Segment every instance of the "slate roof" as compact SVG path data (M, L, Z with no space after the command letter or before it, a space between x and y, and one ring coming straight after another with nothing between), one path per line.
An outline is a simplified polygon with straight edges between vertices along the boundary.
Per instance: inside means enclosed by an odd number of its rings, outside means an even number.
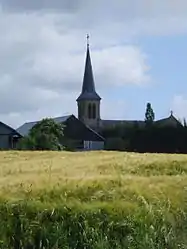
M90 55L89 46L87 46L86 60L85 65L84 77L83 80L82 91L81 93L77 99L77 101L86 100L101 100L101 97L96 93L94 80L92 66L91 59Z
M105 127L113 127L118 125L122 125L128 127L126 128L131 127L135 125L139 125L137 126L142 127L145 125L145 121L141 120L102 120L102 126ZM171 114L169 117L165 118L155 121L154 120L154 124L161 127L166 126L173 127L182 126L182 124Z
M16 136L21 137L21 135L18 131L6 124L0 121L0 126L3 126L10 130L10 133L6 135L10 135L9 134L13 136Z
M127 127L132 127L134 125L144 126L145 124L145 122L140 120L102 120L102 126L107 127L111 127L119 125L125 125Z
M27 136L30 130L33 126L37 124L38 121L33 121L35 122L28 122L24 124L17 129L17 132L23 136ZM70 117L75 117L73 118L77 119L73 114L71 115L64 116L53 118L54 121L58 123L63 123L67 121ZM89 130L102 140L104 141L104 139L99 133L92 129L88 126L84 124L83 122L79 120L79 122L83 123L86 128Z
M17 132L21 134L23 136L27 136L30 130L30 128L31 130L33 126L37 124L38 121L33 121L35 122L27 122L25 123L17 129ZM66 121L66 120L72 116L73 115L68 115L66 116L65 116L53 118L53 120L57 122L58 123L62 123Z
M155 124L163 127L164 126L168 126L173 127L182 126L180 127L184 126L171 114L169 117L155 121Z

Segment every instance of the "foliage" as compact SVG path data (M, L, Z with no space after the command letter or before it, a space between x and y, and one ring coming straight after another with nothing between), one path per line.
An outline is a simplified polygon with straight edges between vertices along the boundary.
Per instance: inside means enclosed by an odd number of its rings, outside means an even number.
M187 123L185 117L183 120L183 126L186 127L187 127Z
M63 135L63 130L64 126L60 123L56 123L53 119L47 118L45 118L37 123L37 124L33 126L28 135L22 139L21 140L19 146L20 149L39 150L61 150L62 148Z
M78 147L78 142L75 140L68 138L64 138L64 149L67 151L76 151Z
M110 138L106 139L105 144L105 149L108 150L117 150L121 151L119 150L124 150L126 149L125 144L123 139L119 137L112 137L114 138Z
M26 136L20 139L17 148L23 150L21 149L30 150L35 150L35 141L33 137L29 136Z
M151 125L145 125L140 127L135 122L135 125L131 127L121 126L120 129L117 127L112 128L108 128L102 131L102 135L106 138L106 144L105 149L120 150L141 152L145 152L176 153L187 153L187 142L186 144L187 136L187 130L186 126L183 126L179 123L176 127L162 126L157 125L154 123Z
M155 115L150 103L147 103L147 105L145 115L145 122L148 124L154 123L153 122L155 118Z
M82 152L78 153L62 152L15 152L1 152L0 157L1 180L0 199L0 248L6 249L20 248L51 249L64 248L117 249L121 248L138 249L151 248L149 249L167 248L171 249L184 248L187 244L186 236L187 228L186 224L187 220L186 186L187 178L187 155L147 154L116 152Z
M119 213L115 212L111 212L110 207L106 206L95 210L91 209L80 209L75 206L71 208L66 205L55 208L49 207L38 208L32 203L19 203L15 205L0 205L0 211L5 215L0 215L2 232L0 236L2 248L6 249L17 248L23 249L28 248L38 249L42 248L49 249L54 248L81 249L88 248L92 249L101 248L109 249L136 248L141 249L148 248L152 249L163 248L175 249L179 248L183 248L184 244L180 240L179 229L175 228L173 224L166 217L162 208L159 210L143 211L141 207L133 216L126 215L121 209ZM182 224L187 220L182 221L183 216L179 212L178 221ZM6 224L5 216L8 220L9 226L2 230L2 225Z
M186 223L187 208L186 203L187 155L158 155L116 152L82 152L78 153L62 152L15 152L1 152L0 157L1 180L0 199L0 248L6 249L21 248L45 249L69 248L98 248L113 249L125 248L133 249L137 248L141 249L148 248L152 249L163 248L178 249L187 245L186 234L187 230Z

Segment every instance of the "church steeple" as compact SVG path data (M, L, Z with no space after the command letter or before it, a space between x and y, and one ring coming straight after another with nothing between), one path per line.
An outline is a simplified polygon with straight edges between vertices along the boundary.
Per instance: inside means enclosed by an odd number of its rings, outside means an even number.
M97 93L95 89L95 85L94 80L92 66L90 54L89 43L89 37L87 34L87 46L86 57L84 75L83 79L82 90L79 96L76 101L77 101L78 107L78 116L81 121L90 126L96 128L99 126L100 122L100 102L101 98Z
M101 97L96 93L94 80L92 66L90 54L89 45L89 37L87 34L87 47L86 58L84 74L82 87L82 91L80 95L77 99L77 101L85 99L90 100L101 100Z

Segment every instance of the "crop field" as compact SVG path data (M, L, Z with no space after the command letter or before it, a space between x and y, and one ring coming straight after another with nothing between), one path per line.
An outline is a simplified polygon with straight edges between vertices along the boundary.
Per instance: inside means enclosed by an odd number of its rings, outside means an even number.
M12 151L8 152L0 152L0 248L39 249L84 249L120 249L124 248L135 249L168 249L187 248L187 155L145 154L118 152L39 152Z

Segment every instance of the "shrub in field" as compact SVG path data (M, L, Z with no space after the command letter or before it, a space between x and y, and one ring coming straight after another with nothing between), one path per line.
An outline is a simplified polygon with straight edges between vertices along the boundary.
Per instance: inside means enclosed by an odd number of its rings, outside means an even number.
M61 150L62 148L62 142L64 134L63 133L63 125L59 123L57 123L52 119L47 118L42 120L35 125L33 126L28 135L22 139L21 140L18 146L20 149L37 150Z

